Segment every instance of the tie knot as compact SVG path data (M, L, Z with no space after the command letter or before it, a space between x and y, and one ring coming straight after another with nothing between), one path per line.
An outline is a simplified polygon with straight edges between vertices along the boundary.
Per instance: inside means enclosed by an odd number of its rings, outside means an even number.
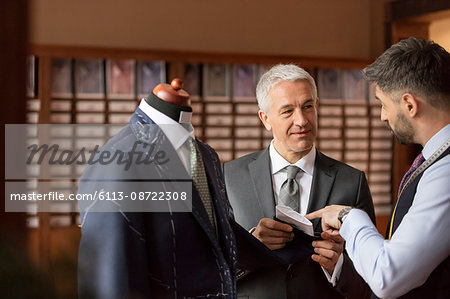
M287 179L295 179L295 178L297 174L301 169L299 167L292 165L291 165L287 167Z

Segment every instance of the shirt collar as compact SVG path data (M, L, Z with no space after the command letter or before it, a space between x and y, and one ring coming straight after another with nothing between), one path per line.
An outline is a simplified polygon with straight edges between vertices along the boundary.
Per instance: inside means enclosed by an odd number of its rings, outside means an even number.
M450 124L449 124L444 127L438 132L430 138L423 148L422 153L425 159L427 159L431 157L435 151L439 149L450 137Z
M269 147L269 152L271 163L272 174L275 174L291 164L278 153L274 147L273 139ZM306 174L313 175L314 170L314 166L316 155L316 150L314 145L308 154L292 165L294 165L302 169Z
M160 125L161 130L162 130L175 149L176 150L180 148L186 141L188 137L194 138L194 127L190 124L181 124L175 121L166 115L154 108L145 101L143 98L140 103L139 108L149 117L150 117L155 124Z

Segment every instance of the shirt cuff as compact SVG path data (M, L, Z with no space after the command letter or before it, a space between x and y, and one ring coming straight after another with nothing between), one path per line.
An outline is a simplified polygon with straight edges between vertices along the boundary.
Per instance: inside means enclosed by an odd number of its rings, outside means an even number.
M359 231L360 227L364 224L369 224L373 226L374 226L372 222L366 212L362 210L355 208L354 207L347 215L347 216L340 229L339 232L343 239L347 241L352 238L353 238L355 234Z
M343 254L341 253L336 264L333 272L332 275L329 274L327 270L322 267L321 267L329 283L332 284L333 287L335 287L339 278L342 269L343 261L344 261Z

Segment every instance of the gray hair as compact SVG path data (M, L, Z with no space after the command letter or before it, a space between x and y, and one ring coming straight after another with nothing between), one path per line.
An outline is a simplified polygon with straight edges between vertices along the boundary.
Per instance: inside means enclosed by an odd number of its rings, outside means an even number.
M318 100L317 99L317 90L316 85L314 80L308 72L301 68L295 65L291 64L283 65L285 64L279 64L274 66L269 70L261 76L256 88L256 96L260 110L268 113L270 109L270 100L268 95L272 87L279 83L283 81L289 81L291 82L299 80L306 80L310 84L314 101Z
M398 102L402 94L406 92L419 96L426 100L429 104L439 109L446 109L450 108L450 54L439 45L431 41L411 37L403 40L388 49L370 65L362 71L367 81L376 83L382 91L390 95L394 101Z

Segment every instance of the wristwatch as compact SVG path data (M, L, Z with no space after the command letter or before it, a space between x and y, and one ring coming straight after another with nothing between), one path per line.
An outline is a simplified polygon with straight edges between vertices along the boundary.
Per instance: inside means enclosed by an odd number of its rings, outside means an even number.
M349 206L347 207L343 207L345 208L341 209L338 215L338 219L342 226L344 219L350 211L351 210L354 208Z

